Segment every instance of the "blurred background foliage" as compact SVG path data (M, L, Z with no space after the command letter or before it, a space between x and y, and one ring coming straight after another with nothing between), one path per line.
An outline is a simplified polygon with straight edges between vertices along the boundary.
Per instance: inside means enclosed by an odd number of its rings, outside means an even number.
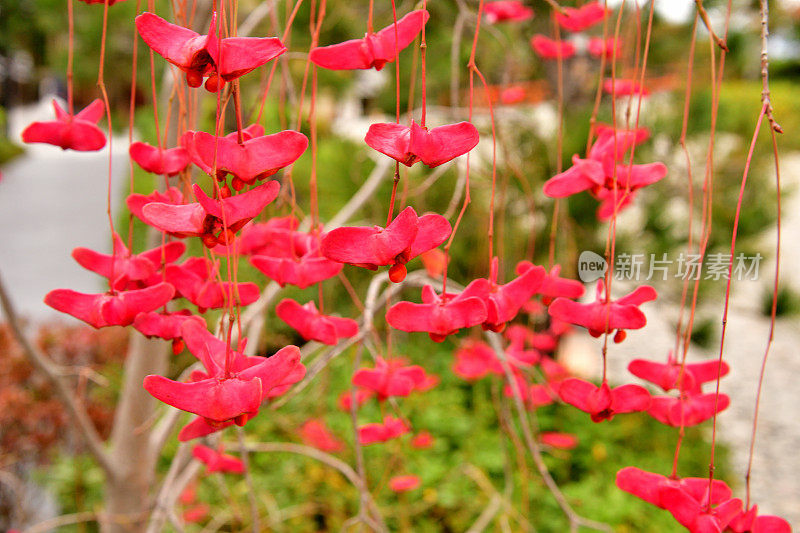
M414 449L409 446L410 434L384 445L365 446L366 467L374 493L391 529L411 531L464 531L470 527L495 493L479 481L486 480L501 493L508 485L510 502L528 520L536 531L559 533L569 527L555 501L542 484L534 467L526 462L527 451L509 439L495 412L511 410L510 400L501 394L501 380L490 378L471 384L455 376L450 368L455 345L448 340L444 344L402 343L396 350L441 378L440 384L429 391L402 399L402 414L413 422L415 432L429 431L435 439L431 449ZM545 460L553 476L579 514L615 525L616 532L680 531L669 514L616 489L612 482L618 469L630 465L667 474L665 468L672 463L678 431L655 422L645 414L624 415L602 424L593 424L585 414L567 406L553 405L539 408L535 416L541 431L572 432L580 442L574 450L545 449ZM357 512L358 493L341 474L312 459L289 454L253 453L250 457L262 515L277 520L267 526L274 531L339 531L344 521ZM297 433L300 424L311 417L323 419L338 438L346 443L346 451L334 454L353 465L351 416L337 408L337 397L348 390L354 354L354 348L341 354L308 389L274 412L267 408L247 425L247 440L254 442L302 442ZM54 491L65 513L95 508L102 504L102 473L84 455L55 451L36 479ZM241 476L221 474L201 475L197 487L197 500L210 504L209 519L224 514L221 531L241 531L250 528L247 485ZM709 449L702 428L687 428L678 470L685 476L706 476ZM397 495L387 487L389 477L408 472L421 476L421 489ZM360 421L380 420L382 410L373 399L358 412ZM719 477L729 479L725 448L718 448ZM166 471L178 443L173 441L162 455L161 467ZM238 445L232 432L226 434L226 449L231 452ZM510 513L510 528L523 531ZM384 411L391 414L392 407L386 404Z

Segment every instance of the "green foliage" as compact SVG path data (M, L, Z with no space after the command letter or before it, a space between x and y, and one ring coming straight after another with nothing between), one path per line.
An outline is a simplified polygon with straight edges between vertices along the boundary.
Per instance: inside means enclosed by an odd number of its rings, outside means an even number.
M500 381L488 379L470 385L451 373L453 343L432 346L399 336L394 353L405 356L441 377L441 384L423 395L415 394L403 400L403 413L416 431L428 430L436 437L433 449L415 450L408 445L409 437L363 448L370 485L392 531L412 526L414 531L465 531L487 504L493 493L475 479L484 479L500 493L509 482L509 498L538 531L557 533L568 527L565 518L543 484L522 443L515 446L504 434L509 429L498 420L497 408L513 418L513 404L501 394ZM645 414L622 415L609 422L594 425L586 414L569 407L559 405L540 408L535 415L541 431L564 431L576 434L580 443L573 451L551 450L545 454L547 466L578 514L614 525L617 531L680 531L671 516L614 487L615 471L630 465L667 474L673 458L678 430L661 425ZM339 473L310 458L286 454L253 453L250 457L261 514L267 517L271 508L289 509L299 505L305 510L286 520L284 526L288 531L339 530L343 522L358 511L358 493ZM254 442L299 441L296 430L308 417L322 417L347 447L339 457L354 465L352 429L349 414L336 410L336 400L348 387L354 349L341 354L306 390L276 412L267 408L247 425L247 439ZM221 530L242 530L250 526L246 482L239 476L214 474L200 479L198 499L211 505L211 517L228 512L231 517ZM62 456L43 482L54 489L66 511L75 510L74 488L80 481L84 508L99 504L101 476L96 467L88 468L87 459ZM703 476L707 470L708 448L701 429L688 427L677 472L684 476ZM389 477L408 472L421 476L421 489L397 496L386 487ZM359 411L359 424L377 421L394 410L389 403L381 407L373 399ZM160 470L165 472L178 444L171 441L162 455ZM726 450L717 448L718 474L727 479ZM223 434L230 452L237 446L233 429ZM513 529L519 530L514 517L509 517Z
M775 311L777 317L785 317L794 316L800 313L800 294L790 286L786 285L780 285L778 291ZM762 292L761 305L761 311L764 316L771 316L772 311L774 294L773 287L765 287Z

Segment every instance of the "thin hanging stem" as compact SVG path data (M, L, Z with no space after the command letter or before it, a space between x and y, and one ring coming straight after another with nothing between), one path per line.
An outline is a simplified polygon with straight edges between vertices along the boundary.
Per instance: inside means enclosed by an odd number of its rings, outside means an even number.
M767 113L768 104L764 102L758 117L748 152L739 193L733 226L725 296L722 320L722 325L718 360L717 377L715 389L714 414L712 420L712 435L709 468L709 510L711 503L711 493L714 476L714 469L715 447L717 432L717 418L725 338L727 327L727 320L729 308L730 292L732 280L733 262L744 193L755 147L761 125Z
M67 77L68 108L68 112L71 117L74 116L73 85L74 37L74 25L73 0L67 0L68 10L68 54Z
M748 456L748 464L745 476L746 499L745 504L745 509L750 509L751 493L751 478L760 403L767 361L774 336L779 288L781 249L781 201L780 170L776 136L777 130L772 127L771 136L776 177L776 207L777 213L776 232L775 269L770 317L770 326L768 338L760 369L755 402L753 419Z

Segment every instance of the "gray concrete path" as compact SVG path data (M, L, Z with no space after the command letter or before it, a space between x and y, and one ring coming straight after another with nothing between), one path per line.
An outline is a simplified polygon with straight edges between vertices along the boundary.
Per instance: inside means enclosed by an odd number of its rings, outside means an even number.
M800 321L796 316L778 319L764 379L751 482L751 497L763 513L775 513L789 520L793 527L800 530L800 371ZM761 261L758 280L733 281L725 345L724 358L731 367L731 373L722 380L721 391L731 397L731 405L718 419L719 438L731 451L731 465L738 476L738 485L734 489L737 496L744 497L744 475L747 465L757 383L769 331L769 317L763 315L761 309L764 293L771 290L774 277L774 260ZM674 326L678 315L677 303L661 300L643 306L649 321L645 329L628 332L628 338L619 345L609 345L609 378L617 383L630 382L645 384L627 372L627 365L634 358L645 358L664 361L675 342ZM800 206L800 194L794 193L783 206L781 279L796 291L800 292ZM570 339L564 349L564 354L583 374L599 377L601 341L580 331ZM781 160L784 186L795 191L800 183L800 154L787 154ZM704 351L693 345L689 355L690 361L717 357L720 328L718 324L711 349ZM721 318L723 307L722 297L716 296L699 310L698 316ZM775 228L769 228L764 232L762 250L775 250ZM634 287L617 282L613 293L616 298ZM586 293L590 299L594 298L594 290ZM714 391L711 383L703 390ZM707 428L710 436L710 423L705 423Z
M109 157L108 145L102 151L78 153L43 144L25 145L26 153L2 168L3 177L0 183L0 270L20 313L35 319L65 316L50 309L42 301L45 294L54 288L68 288L84 292L98 292L107 288L98 276L83 269L69 256L74 247L83 246L106 252L110 251L111 245L106 203ZM118 210L120 194L127 184L128 170L127 139L115 138L112 142L113 153L112 166L112 209ZM18 139L22 129L33 120L52 120L52 108L48 100L40 105L12 110L9 116L12 137Z

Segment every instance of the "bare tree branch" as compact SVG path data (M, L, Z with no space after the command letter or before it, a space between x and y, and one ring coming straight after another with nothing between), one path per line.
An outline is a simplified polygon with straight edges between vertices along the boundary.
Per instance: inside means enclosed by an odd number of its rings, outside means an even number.
M63 515L51 518L38 523L24 530L23 533L45 533L64 526L87 522L93 522L99 520L99 514L95 512L82 512L71 514Z

